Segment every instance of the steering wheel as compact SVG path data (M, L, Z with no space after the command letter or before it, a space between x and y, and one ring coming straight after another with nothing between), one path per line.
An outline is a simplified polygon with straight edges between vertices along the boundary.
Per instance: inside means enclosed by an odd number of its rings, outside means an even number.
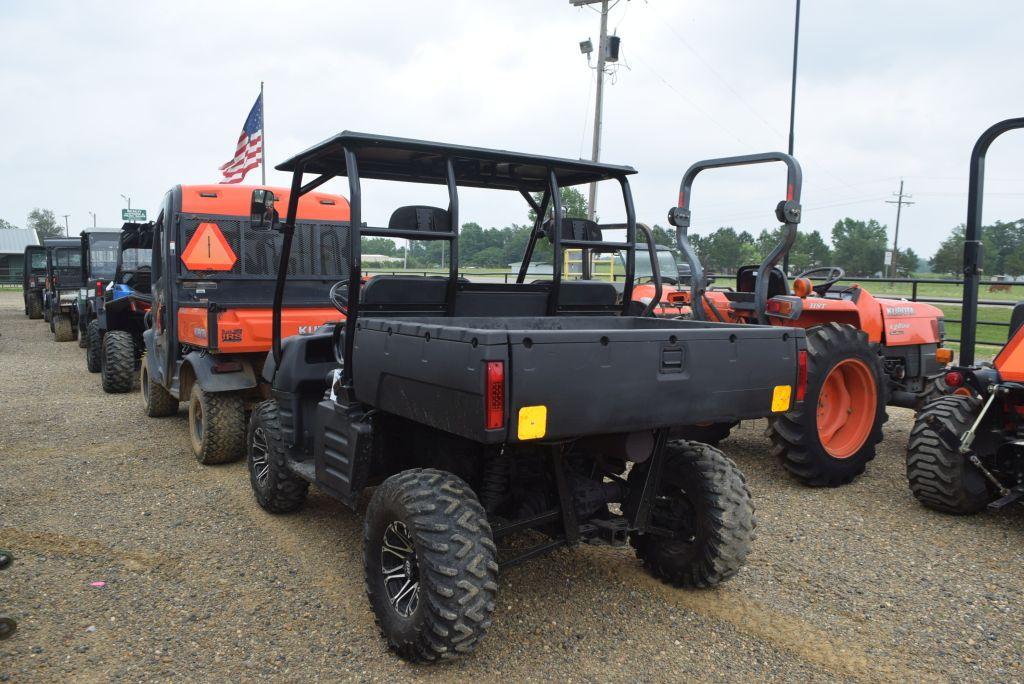
M806 278L810 279L811 274L825 272L825 282L818 284L812 286L812 290L820 296L824 296L827 291L835 284L845 276L845 269L835 266L823 266L809 269L799 274L796 278Z
M332 286L329 293L329 298L332 304L343 314L348 317L348 291L349 283L346 281L339 281Z

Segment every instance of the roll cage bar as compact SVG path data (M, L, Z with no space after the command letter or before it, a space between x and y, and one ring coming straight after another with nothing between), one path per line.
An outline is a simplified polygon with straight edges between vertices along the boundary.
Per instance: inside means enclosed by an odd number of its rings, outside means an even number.
M983 132L976 142L971 154L969 178L968 203L963 262L963 272L964 278L962 308L962 325L960 349L960 366L971 366L975 364L976 332L978 313L978 294L983 255L982 228L981 224L984 194L984 171L986 155L991 144L1001 135L1012 130L1024 128L1024 117L1004 120L995 124Z
M348 176L350 213L348 298L342 366L342 384L350 385L361 284L361 240L363 236L447 241L451 250L445 303L448 316L454 314L458 280L459 186L518 191L537 214L516 283L523 283L538 239L544 234L545 213L552 207L552 229L549 236L554 248L552 283L548 296L547 315L556 313L562 274L562 250L569 248L600 251L626 250L627 269L623 300L623 314L630 305L635 271L636 217L627 176L637 172L631 167L518 153L505 151L345 131L279 164L276 169L292 173L291 189L285 220L278 228L283 234L273 307L272 352L277 367L281 361L281 311L299 198L335 177ZM446 185L449 198L447 231L371 227L362 224L361 178ZM603 180L618 180L626 209L626 242L569 238L564 240L560 188ZM539 204L529 193L543 192ZM306 173L317 174L313 180L303 182ZM653 239L648 232L648 243L653 246Z
M706 321L706 312L701 304L706 300L707 278L699 259L688 238L688 230L691 224L691 214L690 207L693 183L698 174L708 169L734 167L773 162L783 162L787 168L786 198L778 203L775 209L776 217L785 227L782 239L763 260L758 267L755 289L755 310L759 323L768 324L766 312L769 279L767 275L789 252L795 241L801 216L802 169L796 159L780 151L697 161L684 174L680 187L678 205L668 212L668 222L675 227L677 244L691 270L691 305L693 318Z

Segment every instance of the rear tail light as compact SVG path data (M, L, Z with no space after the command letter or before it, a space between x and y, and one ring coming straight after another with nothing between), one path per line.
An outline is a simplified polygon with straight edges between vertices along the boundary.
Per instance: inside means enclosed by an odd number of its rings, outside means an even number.
M798 358L798 374L795 397L796 401L801 402L805 399L807 383L807 350L799 351Z
M96 296L98 297L102 297L103 295L103 285L102 281L98 280L97 279L96 286Z
M962 373L955 371L950 371L944 377L944 381L947 386L955 388L960 387L964 384L964 377Z
M504 427L505 403L505 373L503 361L487 361L486 366L486 382L485 395L486 429L496 429Z

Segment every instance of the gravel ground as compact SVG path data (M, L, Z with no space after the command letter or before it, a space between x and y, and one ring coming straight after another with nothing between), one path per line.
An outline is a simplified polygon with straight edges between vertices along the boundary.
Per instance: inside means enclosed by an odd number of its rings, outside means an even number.
M46 325L22 315L19 291L0 295L0 545L14 551L18 561L0 577L0 609L20 620L16 637L0 643L0 681L284 680L579 681L1021 681L1024 677L1024 615L1017 609L1024 586L1024 517L1019 509L962 519L933 514L914 504L904 482L903 452L912 415L892 408L883 448L865 476L852 486L826 491L797 487L768 457L762 422L743 425L722 447L747 474L758 508L759 538L745 570L715 591L674 591L649 577L627 551L585 547L555 554L503 573L494 626L474 656L434 668L412 668L388 653L377 634L361 587L360 518L316 492L302 514L268 516L254 504L243 464L203 468L189 455L184 416L147 420L138 394L104 395L75 343L54 343Z

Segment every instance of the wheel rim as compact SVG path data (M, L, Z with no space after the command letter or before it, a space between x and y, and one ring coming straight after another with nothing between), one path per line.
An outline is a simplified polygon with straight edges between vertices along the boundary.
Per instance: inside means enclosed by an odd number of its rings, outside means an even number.
M393 521L388 526L383 535L380 560L385 592L392 608L403 618L408 618L413 614L418 606L419 592L419 576L417 559L407 527L402 521Z
M256 427L253 433L251 444L251 460L253 472L259 487L264 488L268 480L269 468L269 457L268 446L265 432L262 427Z
M845 359L832 368L822 385L817 406L817 425L820 443L832 457L839 459L849 458L858 452L867 440L873 428L877 406L877 394L874 376L866 363L858 359Z

